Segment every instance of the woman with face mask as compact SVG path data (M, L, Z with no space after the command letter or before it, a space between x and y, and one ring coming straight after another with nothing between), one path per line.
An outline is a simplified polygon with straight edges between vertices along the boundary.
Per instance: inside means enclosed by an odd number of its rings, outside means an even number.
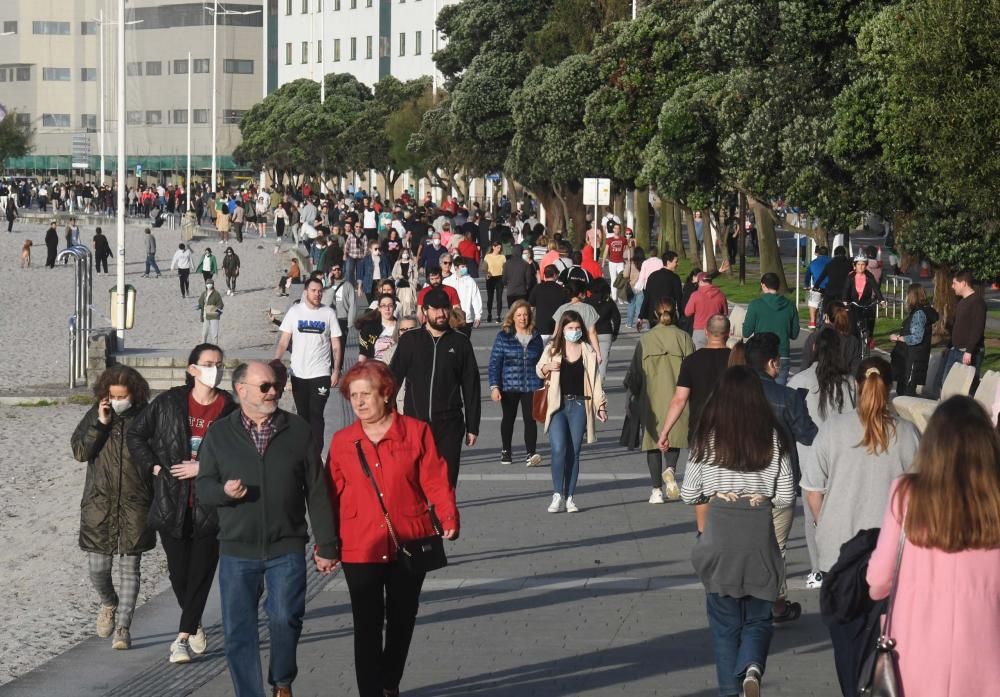
M178 634L170 649L170 663L186 663L191 661L191 653L200 654L206 650L207 639L201 625L201 618L213 580L219 556L217 513L215 507L201 505L194 481L199 471L198 451L210 424L237 408L231 395L218 387L223 379L224 360L222 350L216 345L204 343L194 347L189 356L185 384L162 393L134 420L125 438L132 458L144 475L152 478L153 498L148 524L160 533L160 540L167 557L170 582L181 610Z
M89 576L101 602L96 623L96 635L105 638L113 635L112 649L125 650L131 647L130 626L139 590L141 554L155 547L155 532L146 524L152 497L152 477L150 472L136 465L125 445L125 436L130 426L147 404L150 386L135 369L117 364L103 372L94 386L95 403L83 417L72 435L71 443L74 459L88 463L81 507L79 545L87 554ZM119 580L116 588L112 571L116 555Z
M580 451L586 434L588 444L596 441L594 423L595 417L602 422L607 421L607 408L605 395L599 373L597 355L591 346L584 342L584 324L580 315L571 309L562 313L551 341L546 346L536 365L536 374L545 380L547 385L547 403L544 427L549 436L551 452L551 467L554 493L548 509L550 513L567 512L574 513L580 510L573 498L579 473Z
M391 278L398 284L399 281L405 281L411 289L416 289L418 284L419 274L418 266L411 251L404 246L400 251L398 257L392 267L391 274Z

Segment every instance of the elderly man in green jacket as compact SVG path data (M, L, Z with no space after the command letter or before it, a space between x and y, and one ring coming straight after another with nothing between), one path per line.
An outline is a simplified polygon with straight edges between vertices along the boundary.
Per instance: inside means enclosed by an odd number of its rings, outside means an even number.
M779 293L780 281L776 273L768 272L761 277L761 287L762 295L749 304L743 326L743 337L749 337L757 333L770 332L775 334L779 340L780 366L779 373L775 380L779 385L786 385L789 376L790 364L790 341L798 337L800 330L800 322L795 305L784 296Z

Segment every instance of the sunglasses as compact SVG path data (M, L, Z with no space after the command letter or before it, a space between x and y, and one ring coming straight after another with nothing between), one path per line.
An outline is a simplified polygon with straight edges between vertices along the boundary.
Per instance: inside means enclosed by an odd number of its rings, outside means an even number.
M417 329L417 327L409 327L405 328L400 328L399 331L400 334L405 333L413 329Z
M441 266L451 266L452 264L452 262L441 262Z
M255 385L247 382L243 382L239 384L246 385L250 387L258 387L261 394L266 394L273 389L276 391L279 389L278 383L272 382L266 382Z

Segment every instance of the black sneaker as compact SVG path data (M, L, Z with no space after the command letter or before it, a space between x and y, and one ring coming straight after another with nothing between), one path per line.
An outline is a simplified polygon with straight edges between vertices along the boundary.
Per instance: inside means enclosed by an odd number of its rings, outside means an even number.
M506 450L502 450L501 453L500 464L505 465L511 465L513 461L512 460L512 456L510 451Z

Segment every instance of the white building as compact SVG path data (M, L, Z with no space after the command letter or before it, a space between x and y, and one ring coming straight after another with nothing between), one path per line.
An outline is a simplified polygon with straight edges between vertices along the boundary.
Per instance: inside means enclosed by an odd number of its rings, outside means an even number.
M278 0L277 31L279 86L303 77L319 81L325 73L348 73L370 86L389 74L403 81L435 74L433 59L436 15L442 7L461 0Z

